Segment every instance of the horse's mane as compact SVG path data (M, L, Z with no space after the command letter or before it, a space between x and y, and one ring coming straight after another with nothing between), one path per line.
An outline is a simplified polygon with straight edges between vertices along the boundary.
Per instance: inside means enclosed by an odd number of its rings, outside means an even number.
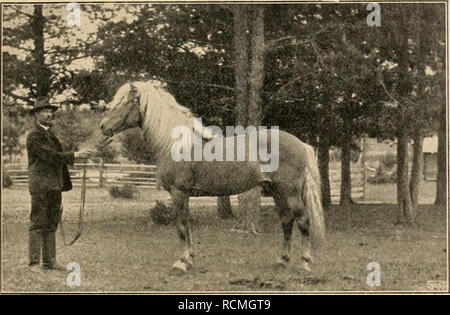
M128 99L128 96L131 91L133 86L138 90L140 101L140 110L144 120L142 126L143 134L147 141L157 153L160 157L170 152L171 145L177 139L172 139L171 134L174 127L182 125L186 126L192 130L195 117L191 110L179 104L160 81L151 81L128 83L119 88L110 106L118 106Z

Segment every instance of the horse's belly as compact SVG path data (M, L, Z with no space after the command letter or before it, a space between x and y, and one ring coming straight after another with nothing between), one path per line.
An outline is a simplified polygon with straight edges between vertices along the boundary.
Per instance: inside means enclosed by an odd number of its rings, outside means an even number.
M259 164L250 162L210 161L212 162L198 162L194 168L194 191L196 191L202 195L207 195L220 196L237 194L248 190L259 184L258 175L258 170Z

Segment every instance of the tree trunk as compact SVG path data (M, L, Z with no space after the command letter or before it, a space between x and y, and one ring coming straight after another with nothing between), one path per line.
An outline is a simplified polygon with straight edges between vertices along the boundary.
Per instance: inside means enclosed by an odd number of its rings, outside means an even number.
M250 83L250 77L255 76L255 71L258 73L257 64L250 66L250 41L253 45L254 39L250 39L250 26L253 30L254 24L249 25L250 11L248 5L234 5L234 37L235 59L235 77L236 99L236 124L246 127L250 124L255 125L256 120L260 117L257 106L260 105L260 99L258 100L258 92L254 90L258 85L259 82ZM259 229L260 200L260 189L257 188L238 195L238 204L239 211L243 216L242 229L247 230L255 230ZM252 114L250 110L249 100L252 100ZM252 56L254 53L254 48L252 47ZM253 72L253 76L248 75ZM252 98L248 96L252 93ZM253 90L250 92L251 86Z
M321 181L321 185L322 205L324 208L328 208L331 204L331 197L329 177L329 142L325 135L322 135L319 140L318 151L318 163Z
M233 5L234 19L234 29L235 77L236 102L235 117L235 121L236 125L246 126L248 119L249 77L249 41L248 10L247 5ZM245 214L248 207L245 202L245 195L242 194L238 196L238 205L239 213L244 214L244 221L246 220ZM220 208L219 204L220 200L218 198L218 208ZM247 223L243 222L243 229L246 224Z
M406 223L410 225L415 225L415 218L413 206L411 200L411 196L409 187L408 160L408 137L404 131L400 131L399 134L397 144L397 163L398 161L397 170L397 195L399 210L397 223Z
M415 220L414 209L412 203L409 182L408 148L408 136L405 129L411 126L406 118L406 114L408 110L404 103L399 103L399 112L397 124L397 196L399 209L398 214L398 223L406 223L409 225L415 225ZM400 17L400 24L402 35L399 39L400 41L400 45L398 51L400 57L399 64L399 70L398 89L400 96L407 96L411 91L411 86L407 75L409 64L408 43L409 28L406 21L406 17L403 13Z
M34 60L33 65L33 75L36 86L35 97L43 96L47 96L50 90L50 73L45 63L44 36L45 19L42 12L42 5L34 5L34 11L33 16L31 19L32 32L32 36L34 47L32 54Z
M248 125L252 125L256 127L260 126L262 122L262 101L264 82L264 56L265 50L264 27L264 7L259 5L254 8L251 12L251 61L250 84L250 89Z
M248 115L247 125L251 125L258 128L262 122L262 99L264 80L264 54L265 50L264 33L264 8L258 5L248 12L251 19L250 25L251 41L250 85L249 92ZM239 200L242 204L243 209L245 214L244 229L256 232L261 229L260 224L260 208L261 188L257 187L243 194Z
M447 188L446 190L447 182L447 164L446 166L447 159L446 146L447 140L446 131L446 103L444 100L443 105L441 112L438 133L438 141L437 164L437 173L436 192L435 205L445 207L447 203Z
M346 205L353 204L351 193L352 186L351 181L351 137L347 136L345 140L349 140L342 145L341 152L341 178L340 201L340 205Z
M423 163L424 165L423 156L423 134L419 131L414 134L413 157L413 162L412 166L410 184L410 188L411 200L413 208L417 207L420 188L420 184L423 171Z
M235 218L235 217L232 212L231 202L230 201L230 197L228 196L222 196L217 198L217 204L218 214L220 218L224 219L228 219Z
M246 126L248 121L248 110L249 88L249 39L248 12L247 5L234 5L234 40L235 62L235 78L236 100L235 123L238 125Z
M423 123L420 119L415 122L414 131L412 137L414 142L413 147L413 156L411 173L410 184L411 201L413 209L415 209L419 201L419 197L420 185L423 174L424 157L423 156L423 136L422 129ZM429 36L427 29L423 27L419 35L418 46L418 60L419 64L423 65L426 63L427 53L429 46L428 38ZM425 7L420 9L420 19L425 22L428 19ZM425 89L425 83L423 79L418 81L418 88L421 94Z
M234 55L236 101L235 110L235 125L248 126L249 108L249 74L250 70L249 43L248 6L246 5L233 5L234 21L234 47L235 57ZM229 196L217 197L217 204L219 216L224 219L234 217L231 206ZM242 200L246 200L249 198L240 198L238 195L239 205L239 209L246 209L252 205L244 205Z

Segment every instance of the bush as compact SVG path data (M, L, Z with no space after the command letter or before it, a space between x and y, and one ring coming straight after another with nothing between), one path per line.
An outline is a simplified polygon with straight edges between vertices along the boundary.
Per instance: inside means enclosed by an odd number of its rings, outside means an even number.
M139 196L139 190L133 185L129 184L126 184L121 187L117 186L114 186L109 189L109 193L111 197L116 198L118 198L131 199Z
M168 225L172 223L175 223L176 219L176 212L172 206L168 206L166 205L162 202L157 200L156 203L155 207L151 209L150 214L150 216L154 223L158 224L159 225Z
M378 184L395 183L397 179L397 158L395 154L389 152L380 158L380 159L374 175L368 178L367 182L374 184Z
M385 167L383 168L389 169L391 170L395 168L397 163L397 158L395 154L388 152L381 158L380 163Z
M8 174L4 173L3 176L3 188L8 188L12 186L13 182L11 178Z
M383 164L379 164L375 171L375 175L367 179L368 182L374 184L378 184L395 183L397 178L397 168L395 167L392 169L387 169Z

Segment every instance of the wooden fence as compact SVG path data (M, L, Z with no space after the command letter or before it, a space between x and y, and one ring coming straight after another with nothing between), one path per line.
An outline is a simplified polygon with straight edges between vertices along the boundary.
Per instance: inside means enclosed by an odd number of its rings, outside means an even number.
M100 187L117 186L125 184L133 184L141 187L156 188L157 184L156 166L152 165L138 165L116 164L92 163L81 164L83 163L77 163L73 166L69 167L69 172L74 186L81 186L83 170L86 167L86 183L87 187ZM26 166L19 164L9 164L4 166L4 172L9 175L13 182L13 186L26 186L28 182L28 172Z
M364 199L365 193L365 186L366 176L363 167L357 164L351 167L351 178L352 190L351 188L352 199L356 201ZM330 188L331 198L333 203L338 202L340 198L341 176L341 169L329 169Z
M156 173L157 169L155 165L106 164L102 163L87 163L85 164L77 163L69 169L72 180L73 186L81 186L83 168L86 168L87 181L86 182L87 187L100 187L119 186L125 184L132 184L144 188L157 188L157 177ZM363 199L365 195L365 175L363 167L358 163L351 166L352 192L352 197L355 201ZM2 170L9 175L13 182L13 186L26 186L28 179L27 169L25 165L21 164L6 164ZM330 187L332 202L339 202L340 194L340 186L341 174L340 169L330 168L329 172L330 176Z

